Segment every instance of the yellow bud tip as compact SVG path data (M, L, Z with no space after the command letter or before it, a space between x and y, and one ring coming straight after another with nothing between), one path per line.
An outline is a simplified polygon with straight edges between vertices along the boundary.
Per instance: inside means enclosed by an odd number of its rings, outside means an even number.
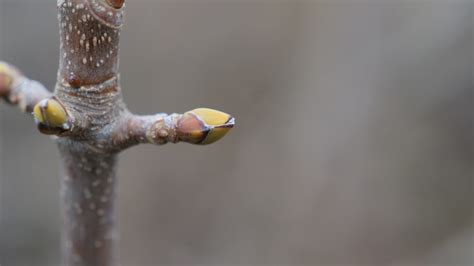
M220 111L208 108L198 108L190 111L196 115L208 125L211 126L218 126L223 125L227 123L231 117L230 115Z
M6 63L0 62L0 96L1 96L6 93L12 82L12 77L11 68Z
M0 73L8 73L10 68L11 67L7 66L9 65L3 62L0 62Z
M68 120L68 116L65 109L59 101L53 98L45 99L40 102L34 107L33 114L37 122L45 125L50 127L54 127L61 128L66 124Z
M208 108L198 108L189 112L193 114L198 118L203 121L205 125L204 125L208 130L207 134L204 137L198 144L205 145L213 143L221 139L232 129L235 124L235 119L228 114L220 111Z

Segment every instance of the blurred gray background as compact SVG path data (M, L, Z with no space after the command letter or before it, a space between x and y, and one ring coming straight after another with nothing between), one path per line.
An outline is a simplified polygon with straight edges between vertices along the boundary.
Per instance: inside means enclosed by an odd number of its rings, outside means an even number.
M135 113L180 112L203 106L224 110L237 117L237 127L219 144L203 147L182 144L159 147L142 145L121 154L119 193L120 253L122 266L187 265L436 265L458 266L474 265L473 174L474 152L473 123L474 5L472 1L365 1L165 0L129 0L121 50L121 72L125 100ZM4 104L0 104L0 265L5 266L34 266L59 265L58 152L49 138L37 133L31 118ZM0 0L0 59L16 64L29 76L53 89L58 61L58 29L54 0Z

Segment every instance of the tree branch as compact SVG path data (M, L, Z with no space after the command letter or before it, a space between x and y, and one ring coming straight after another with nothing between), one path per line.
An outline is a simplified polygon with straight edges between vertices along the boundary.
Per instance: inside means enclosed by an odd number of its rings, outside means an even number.
M64 226L62 241L64 265L69 266L111 266L116 264L115 196L116 176L116 154L127 148L141 143L164 144L169 142L176 143L181 141L201 145L210 144L222 138L234 125L234 118L225 113L207 108L200 108L180 114L141 116L130 113L123 102L118 72L118 59L120 32L123 22L124 0L58 0L60 35L60 57L58 79L53 95L37 82L28 79L12 66L0 62L0 97L5 98L9 103L18 105L25 111L33 113L40 132L59 136L56 140L62 157L63 167L61 183L62 211Z
M149 116L144 116L128 114L126 119L120 122L120 126L112 132L111 138L117 147L124 149L140 143L149 143L159 145L170 143L187 142L192 144L205 145L210 144L222 138L234 125L235 119L226 113L207 108L199 108L182 114L172 114L168 115L163 113Z
M41 83L27 78L16 68L4 62L0 61L0 97L10 104L18 106L23 112L31 113L35 105L44 98L50 97L53 94L45 88Z

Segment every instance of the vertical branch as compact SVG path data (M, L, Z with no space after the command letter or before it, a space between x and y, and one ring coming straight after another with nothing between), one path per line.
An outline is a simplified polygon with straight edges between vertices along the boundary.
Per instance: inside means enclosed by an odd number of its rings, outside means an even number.
M116 154L122 150L140 143L164 144L168 142L176 143L181 141L199 145L211 144L222 138L234 125L235 121L233 117L225 113L207 108L199 108L181 114L141 116L130 113L123 102L118 74L119 62L118 58L120 33L123 22L124 0L58 0L58 14L60 29L60 58L57 84L53 96L40 84L26 78L10 65L0 62L0 97L13 104L19 105L24 111L33 112L38 128L42 133L56 135L63 165L62 170L61 191L63 224L62 247L64 266L112 266L117 264L116 252L117 238L115 220Z
M103 0L58 0L60 35L60 62L55 95L72 118L72 129L67 138L59 138L58 143L63 162L63 170L61 183L63 227L62 245L64 266L111 266L117 263L116 253L117 237L115 222L115 181L116 153L111 151L113 143L107 140L108 127L112 121L118 120L125 112L118 82L118 59L120 30L123 23L123 10L117 1Z
M64 265L73 266L104 266L115 265L116 256L115 252L117 235L115 223L115 196L116 178L115 174L116 156L108 154L98 154L63 139L58 142L59 148L63 161L61 187L63 226L62 244Z

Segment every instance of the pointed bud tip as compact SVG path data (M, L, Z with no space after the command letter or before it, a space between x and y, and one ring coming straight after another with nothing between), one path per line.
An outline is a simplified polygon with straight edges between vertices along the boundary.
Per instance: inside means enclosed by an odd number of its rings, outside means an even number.
M33 114L35 119L38 123L43 124L50 127L61 127L68 122L68 117L67 113L65 109L59 101L54 98L48 98L50 99L45 99L41 101L35 106L33 110Z
M230 115L220 111L208 108L197 108L184 114L177 127L180 140L196 144L205 145L213 143L221 139L232 129L235 124L235 119Z
M0 73L7 72L7 71L9 68L8 64L7 64L4 62L0 61Z
M11 70L9 66L5 63L0 61L0 97L5 95L2 94L6 94L13 80L12 76L11 75Z
M226 113L216 110L208 108L198 108L191 111L191 112L195 114L207 124L207 125L212 126L220 126L225 125L230 122L233 118L233 117Z

